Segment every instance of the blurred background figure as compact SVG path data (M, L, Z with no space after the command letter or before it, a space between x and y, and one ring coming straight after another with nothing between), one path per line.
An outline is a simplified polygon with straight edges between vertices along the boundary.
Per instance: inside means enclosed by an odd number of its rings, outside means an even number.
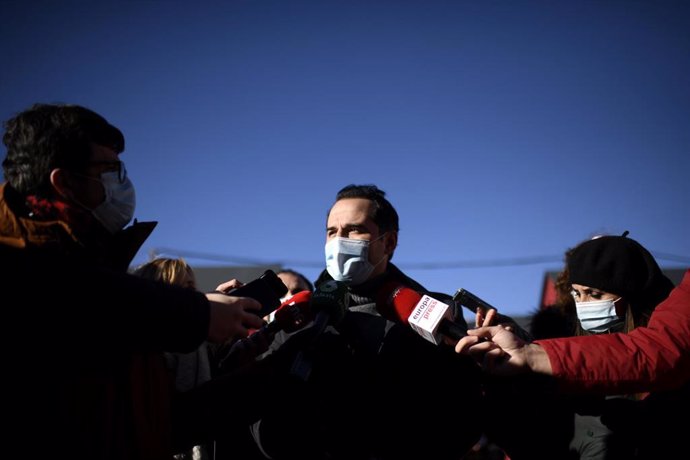
M192 389L211 379L211 369L209 357L208 343L204 342L199 348L189 353L165 353L165 359L174 379L175 391L184 392ZM193 270L183 258L157 258L138 267L133 271L134 275L147 279L196 290L196 280ZM186 452L176 454L175 458L179 460L204 460L213 458L213 445L199 445Z
M302 274L291 269L283 269L276 274L281 279L288 289L288 291L285 297L280 300L282 302L288 299L298 292L306 291L313 292L314 288L313 284Z
M207 349L208 345L205 341L196 351L189 353L166 353L166 359L171 370L175 376L175 390L180 391L187 391L209 380L211 376ZM138 267L132 273L136 275L148 279L158 281L191 289L196 289L196 282L193 270L183 258L157 258Z
M282 303L289 299L297 293L304 291L314 292L314 286L303 274L291 269L283 269L276 274L286 286L288 291L284 297L280 299ZM264 319L269 322L273 321L275 317L275 310L266 317Z
M554 303L539 309L531 315L530 326L530 332L535 340L551 338L566 337L575 335L576 331L577 316L575 310L575 301L572 295L572 288L569 279L569 271L566 263L562 270L557 274L555 282L556 299ZM572 249L565 252L565 259L567 260L572 251Z

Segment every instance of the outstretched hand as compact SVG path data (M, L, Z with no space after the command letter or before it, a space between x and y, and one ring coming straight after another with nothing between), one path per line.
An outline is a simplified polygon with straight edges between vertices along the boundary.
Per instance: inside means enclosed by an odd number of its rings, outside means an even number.
M218 293L207 293L206 296L210 303L210 315L208 340L215 343L222 343L228 340L245 337L248 335L249 329L258 329L265 323L257 314L261 307L259 302L251 298L230 296Z
M468 355L474 358L486 371L499 375L514 375L529 370L528 355L530 345L511 332L509 327L498 325L468 330L468 335L459 340L455 347L457 353ZM489 310L487 317L488 319L492 310Z

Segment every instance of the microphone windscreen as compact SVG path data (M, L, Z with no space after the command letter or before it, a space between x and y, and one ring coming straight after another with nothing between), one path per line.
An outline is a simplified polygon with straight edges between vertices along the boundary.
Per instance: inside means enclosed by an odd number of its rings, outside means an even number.
M408 318L418 303L422 296L417 291L396 282L392 282L383 285L379 290L376 299L377 309L382 316L387 319L399 323L408 324Z
M315 316L320 314L328 316L328 323L334 325L338 324L342 319L349 306L349 290L346 284L335 280L330 280L320 284L313 293L312 298L312 310Z

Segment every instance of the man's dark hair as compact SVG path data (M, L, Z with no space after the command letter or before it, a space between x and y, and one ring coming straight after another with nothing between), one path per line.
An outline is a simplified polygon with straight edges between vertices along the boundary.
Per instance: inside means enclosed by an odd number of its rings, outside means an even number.
M343 199L354 198L362 198L370 200L375 204L373 212L372 219L378 226L382 233L389 231L399 231L399 218L397 213L393 206L385 197L385 192L373 184L361 185L350 184L341 189L336 196L336 202Z
M36 104L5 122L3 142L7 149L7 155L2 163L5 179L13 189L24 195L34 195L50 196L50 172L56 168L63 168L79 171L85 169L91 154L91 143L113 148L118 154L124 150L124 137L121 131L107 122L103 117L88 109L77 105L59 104Z

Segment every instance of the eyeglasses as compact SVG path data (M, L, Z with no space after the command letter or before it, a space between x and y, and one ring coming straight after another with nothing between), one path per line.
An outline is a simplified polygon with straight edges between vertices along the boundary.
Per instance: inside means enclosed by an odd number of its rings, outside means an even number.
M117 171L118 175L118 180L120 184L124 183L127 178L127 171L124 162L116 160L117 161L108 161L105 160L101 161L89 161L87 165L94 166L102 166L102 172L113 172Z

